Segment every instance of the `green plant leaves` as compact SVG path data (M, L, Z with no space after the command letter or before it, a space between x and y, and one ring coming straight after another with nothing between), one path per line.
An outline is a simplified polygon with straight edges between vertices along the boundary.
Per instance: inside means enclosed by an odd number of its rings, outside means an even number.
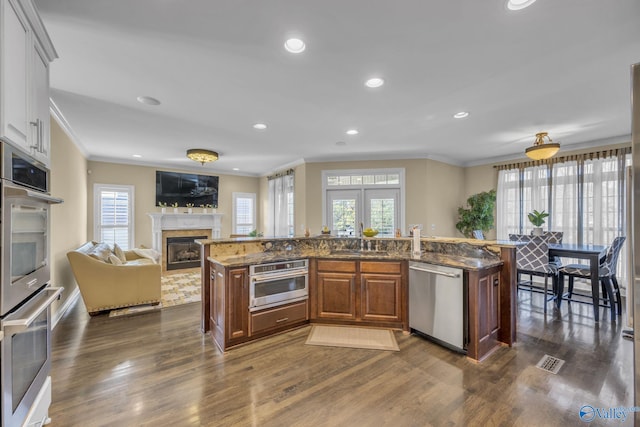
M474 230L480 230L486 232L494 227L494 211L496 199L496 190L491 190L487 192L483 192L470 196L467 200L468 208L462 207L458 207L458 221L456 227L464 236L472 238Z
M545 222L545 218L549 217L549 213L546 213L544 210L540 212L536 211L538 210L533 210L532 212L527 215L530 222L536 227L541 227Z

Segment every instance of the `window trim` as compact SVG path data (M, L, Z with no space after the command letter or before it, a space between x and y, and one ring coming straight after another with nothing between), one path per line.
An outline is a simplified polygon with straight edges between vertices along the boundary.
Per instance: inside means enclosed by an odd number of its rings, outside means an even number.
M327 211L327 190L348 190L352 189L361 190L362 207L364 211L364 189L399 189L399 226L402 231L406 229L405 213L406 211L406 199L405 195L406 187L405 175L406 173L405 168L375 168L373 169L347 169L321 170L322 188L322 224L328 224ZM328 186L328 176L345 175L374 175L377 174L399 174L399 184L371 184L336 186ZM363 210L362 215L365 215Z
M106 184L94 183L93 191L94 195L93 206L93 240L97 241L101 240L101 213L100 204L101 198L100 196L103 191L123 191L129 193L129 213L128 218L129 228L129 248L134 248L135 232L135 186L131 185Z
M233 234L238 234L237 225L237 198L245 198L252 199L253 203L253 211L252 226L252 230L257 230L257 222L256 207L257 200L256 193L236 192L232 192L232 226Z

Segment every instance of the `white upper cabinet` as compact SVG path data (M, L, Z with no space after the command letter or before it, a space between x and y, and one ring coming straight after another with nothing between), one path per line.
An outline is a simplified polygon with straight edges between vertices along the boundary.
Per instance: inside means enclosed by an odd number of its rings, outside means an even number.
M30 47L29 25L22 11L14 1L2 0L2 26L1 67L2 85L0 89L0 96L2 100L0 112L2 117L2 138L24 149L28 148L29 119L28 114L28 62Z
M57 57L55 50L31 0L1 0L0 41L0 139L17 147L47 165L50 163L49 63Z

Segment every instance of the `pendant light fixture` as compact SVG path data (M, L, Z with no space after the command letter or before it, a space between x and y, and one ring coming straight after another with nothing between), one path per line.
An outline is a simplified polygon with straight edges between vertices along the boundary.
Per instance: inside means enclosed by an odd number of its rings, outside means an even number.
M536 139L533 146L529 147L525 150L525 154L530 158L534 160L541 160L548 159L552 157L558 152L560 148L560 144L552 141L547 132L541 132L536 134ZM544 142L544 138L547 138L548 142L546 143Z
M187 157L192 160L199 162L203 165L206 163L212 162L218 160L218 153L216 152L204 149L188 149L187 152Z

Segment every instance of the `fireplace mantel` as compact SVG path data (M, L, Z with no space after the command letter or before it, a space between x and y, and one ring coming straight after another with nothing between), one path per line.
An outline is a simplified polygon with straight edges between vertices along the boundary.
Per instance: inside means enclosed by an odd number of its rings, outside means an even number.
M156 251L163 252L162 243L162 231L167 230L187 230L210 229L212 238L221 238L221 219L223 214L215 213L194 213L190 214L186 213L148 213L152 220L152 243L153 247Z

